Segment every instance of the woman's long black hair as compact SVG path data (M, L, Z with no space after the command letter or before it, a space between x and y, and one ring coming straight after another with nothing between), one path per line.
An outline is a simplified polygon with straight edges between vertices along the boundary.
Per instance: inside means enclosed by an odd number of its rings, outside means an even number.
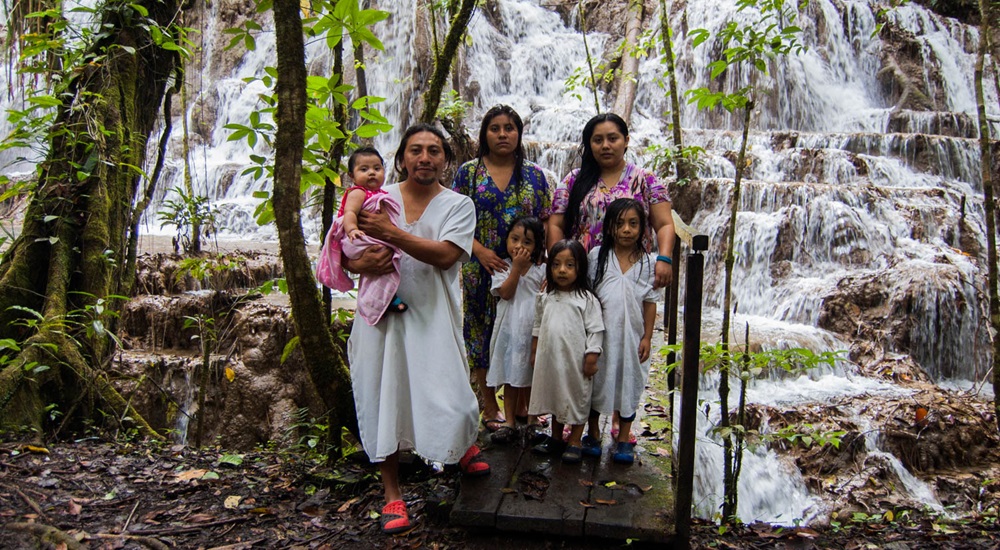
M584 198L597 184L601 171L590 145L591 139L598 124L609 121L614 123L626 138L629 134L626 122L619 115L612 113L604 113L591 118L586 124L583 130L582 142L579 150L581 157L580 169L569 195L567 209L564 216L563 231L566 237L577 237L580 211Z
M556 284L552 272L552 264L556 255L565 250L570 250L576 264L577 274L577 278L573 286L572 290L578 292L587 292L594 293L588 277L588 259L586 250L580 242L573 239L564 239L553 244L548 253L548 262L546 268L546 292L552 292L557 290Z
M484 156L490 153L489 147L486 137L488 132L488 128L493 119L501 115L505 115L509 117L516 127L518 132L518 137L514 153L515 157L514 178L515 190L520 192L525 155L522 141L523 137L523 121L515 110L511 106L501 104L490 108L483 117L479 134L479 143L476 155L478 161L481 163Z
M609 256L614 250L614 233L626 213L631 210L635 210L639 216L639 236L636 241L635 248L632 253L637 255L641 263L646 257L645 241L647 222L642 203L632 198L619 198L609 204L606 211L602 229L602 243L598 251L597 264L592 286L596 289L605 276Z

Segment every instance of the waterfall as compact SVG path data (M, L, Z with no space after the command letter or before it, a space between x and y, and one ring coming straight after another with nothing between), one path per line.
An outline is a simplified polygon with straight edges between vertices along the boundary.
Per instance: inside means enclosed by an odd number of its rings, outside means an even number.
M878 8L866 0L813 0L796 15L807 52L770 61L753 116L747 172L737 222L734 297L740 308L733 326L750 322L752 338L771 346L807 346L817 351L844 349L850 345L832 332L831 304L851 301L851 291L866 288L895 323L880 328L886 353L909 353L938 384L970 384L989 369L989 331L985 323L985 229L972 76L978 30L911 2L885 13L886 33L876 34ZM464 53L455 67L463 98L472 103L464 123L475 135L481 115L495 103L509 103L523 116L528 153L557 181L575 164L582 126L594 113L588 89L567 90L566 78L586 66L583 38L576 26L540 0L497 0L477 9L471 20ZM250 154L271 154L230 139L225 124L247 124L266 88L258 79L275 60L273 26L263 13L255 51L225 50L231 36L222 32L247 17L234 3L210 2L193 22L199 47L188 73L188 111L180 114L178 98L165 169L141 230L160 233L156 212L182 179L180 116L189 117L193 186L219 209L223 234L248 239L275 239L274 227L258 228L251 215L259 202L252 193L270 190L270 182L242 173L253 164ZM710 236L705 282L706 340L717 339L722 293L723 244L741 120L739 113L698 111L694 104L681 103L684 143L704 148L698 181L674 192L698 203L687 209L688 222ZM375 143L389 160L403 127L414 121L421 102L417 91L429 77L429 14L413 0L376 0L372 6L392 14L373 29L386 49L365 51L369 94L388 99L377 107L397 127ZM739 513L742 518L788 523L822 517L826 512L795 469L769 449L747 451ZM689 29L704 28L714 33L732 19L745 20L733 0L670 2L680 91L707 86L713 45L693 46ZM865 394L892 394L894 387L862 377L848 364L803 378L756 381L748 395L753 404L791 406ZM647 164L647 145L670 145L669 102L659 82L666 70L658 48L641 60L628 159ZM884 34L905 37L919 73L908 73L926 93L927 111L896 105L899 89L885 58ZM696 501L701 515L712 516L720 501L721 456L703 417ZM327 75L333 62L322 40L307 43L308 66L314 74ZM590 29L586 41L598 59L616 47L613 36ZM22 152L0 151L3 174L24 176L31 163L10 163ZM311 207L302 217L308 239L319 241L319 214ZM749 75L731 70L722 86L731 91L747 83ZM999 118L996 90L986 86L986 104L992 121ZM22 97L2 95L0 108L20 109ZM7 71L0 71L0 87L11 89ZM908 492L917 500L927 497L915 484ZM658 31L658 14L653 13L646 25ZM713 399L715 389L706 385L703 397ZM861 326L837 330L846 337ZM9 132L10 124L3 118L0 131Z

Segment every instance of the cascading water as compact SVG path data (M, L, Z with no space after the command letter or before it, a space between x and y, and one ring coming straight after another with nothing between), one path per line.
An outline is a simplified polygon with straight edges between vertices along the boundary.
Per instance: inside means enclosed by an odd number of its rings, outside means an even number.
M769 62L770 78L761 80L737 225L734 297L739 309L733 327L750 323L751 338L767 347L805 346L820 352L848 348L848 342L819 327L828 325L827 302L851 283L877 285L890 313L910 319L904 351L888 336L878 343L889 352L907 351L937 382L971 381L989 368L989 338L983 312L984 271L978 257L986 244L971 71L978 31L912 3L888 11L884 19L891 32L908 36L918 50L928 111L896 107L899 94L877 27L879 7L866 0L814 0L797 16L806 52ZM525 136L532 158L560 177L573 165L582 125L594 114L589 90L565 90L565 79L586 63L582 34L538 0L498 0L475 12L469 27L469 42L456 68L463 98L473 103L465 123L475 129L482 113L496 103L510 103L526 120ZM245 238L274 238L274 231L254 224L252 192L269 190L269 182L242 175L252 152L243 141L228 141L227 124L247 124L265 86L243 79L262 76L264 66L274 64L273 33L257 34L257 49L240 55L223 50L230 37L221 31L243 16L231 2L211 2L197 23L202 47L188 73L188 110L194 187L220 209L225 232ZM700 197L688 223L709 235L712 245L707 254L705 339L717 339L722 297L723 246L734 167L731 153L739 148L740 115L701 111L691 104L681 104L685 144L704 147L700 177L684 194ZM429 76L427 10L411 0L386 0L371 5L393 15L374 29L386 50L365 52L369 94L389 99L378 107L398 128L375 143L389 160L401 129L416 119L420 87ZM741 489L740 518L788 523L820 517L826 512L793 465L769 450L747 452ZM753 382L748 397L755 404L789 407L862 395L896 395L901 389L857 375L852 365L804 377ZM704 28L714 33L730 20L750 17L736 12L735 0L707 0L670 5L680 91L709 85L710 43L693 49L689 29ZM668 100L658 82L666 68L656 53L641 61L629 149L632 160L645 164L644 145L669 145ZM721 449L709 437L710 420L702 418L696 503L700 514L711 517L720 503ZM169 190L183 182L178 119L155 201L147 212L144 231L159 232L155 214ZM332 63L323 43L308 45L309 65L314 74L328 74ZM615 47L610 35L589 31L588 46L598 55ZM307 236L318 241L318 216L303 215ZM996 92L988 86L986 103L993 121L998 118ZM915 502L928 497L917 483L903 482ZM715 399L715 382L703 381L702 398ZM728 90L746 84L744 74L725 82ZM657 13L646 18L647 27L658 30ZM4 96L2 107L17 107Z

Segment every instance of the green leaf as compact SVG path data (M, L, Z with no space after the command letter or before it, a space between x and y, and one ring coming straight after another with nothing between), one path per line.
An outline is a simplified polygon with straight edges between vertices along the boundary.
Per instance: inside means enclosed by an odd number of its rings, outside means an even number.
M225 464L234 466L238 466L242 465L243 461L243 456L238 454L224 454L219 458L218 462L221 466L221 464Z
M55 107L61 105L61 101L50 95L36 95L38 96L29 97L28 102L34 105L37 105L41 107Z
M0 339L0 350L8 349L16 352L22 350L18 344L15 340L9 338Z
M295 336L291 338L284 348L280 360L280 364L284 364L287 359L297 348L299 344L299 336Z

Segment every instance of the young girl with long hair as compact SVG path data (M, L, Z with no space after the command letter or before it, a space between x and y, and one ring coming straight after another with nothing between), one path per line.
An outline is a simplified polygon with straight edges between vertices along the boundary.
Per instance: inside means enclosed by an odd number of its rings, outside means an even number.
M504 425L491 435L492 441L503 444L510 443L517 437L516 422L518 403L527 401L532 381L532 370L530 360L536 297L545 278L545 268L542 262L544 247L544 230L542 222L536 217L529 216L516 219L510 226L506 237L507 269L495 272L492 278L491 292L499 298L490 347L490 366L486 384L494 388L504 387Z
M594 381L588 433L582 440L584 456L601 456L599 414L619 413L619 428L612 458L615 463L633 464L635 454L630 432L648 375L652 335L655 321L658 293L654 291L654 274L655 256L646 253L642 240L646 227L646 218L641 203L634 199L617 199L609 204L603 226L602 245L590 252L590 274L594 290L601 303L606 327L605 338L605 353L600 356Z
M554 244L549 251L545 292L538 295L532 336L532 363L534 367L529 411L531 415L552 414L551 436L532 449L537 454L553 454L562 450L562 461L569 463L580 462L582 455L581 437L591 406L592 379L596 373L598 358L602 352L604 327L600 303L591 290L587 275L587 256L583 245L574 240L563 240ZM572 426L568 440L563 442L563 429L566 424Z

